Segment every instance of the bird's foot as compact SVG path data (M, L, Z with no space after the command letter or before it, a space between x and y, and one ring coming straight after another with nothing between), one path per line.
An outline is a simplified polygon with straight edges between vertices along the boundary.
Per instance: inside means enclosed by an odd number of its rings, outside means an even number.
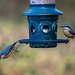
M20 51L17 50L20 45L16 46L18 47L14 47L14 49L13 49L16 53Z
M12 49L16 52L14 53L16 53L20 52L16 49Z
M70 38L65 39L69 41L70 41Z

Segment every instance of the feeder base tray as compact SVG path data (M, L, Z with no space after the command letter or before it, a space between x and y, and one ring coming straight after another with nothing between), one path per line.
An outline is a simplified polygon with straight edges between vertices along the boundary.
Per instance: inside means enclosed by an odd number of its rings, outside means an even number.
M35 48L48 48L57 47L57 43L66 43L66 45L69 41L70 40L63 39L51 40L37 40L25 39L21 39L23 40L19 40L19 43L23 44L22 43L28 44L29 42L30 46L30 47Z

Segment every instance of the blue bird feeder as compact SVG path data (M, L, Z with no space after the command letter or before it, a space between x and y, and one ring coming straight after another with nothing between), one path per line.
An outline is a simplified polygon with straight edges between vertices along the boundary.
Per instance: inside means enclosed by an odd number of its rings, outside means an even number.
M63 13L57 9L56 10L55 4L55 0L30 0L30 9L23 14L25 16L27 16L28 20L29 34L29 39L25 39L19 40L14 43L11 45L10 45L6 48L0 53L0 59L4 59L10 56L11 55L13 50L16 52L18 52L17 49L20 45L19 44L16 48L15 45L19 42L21 45L22 43L29 44L30 44L30 47L35 48L47 48L56 47L57 45L57 43L68 43L69 41L70 40L62 39L57 39L57 25L58 15L62 15Z
M30 0L30 9L23 14L25 16L27 16L28 20L29 34L29 40L23 40L25 39L18 41L21 43L26 43L26 42L30 44L30 47L35 48L43 48L56 47L57 45L57 43L66 43L69 41L67 40L61 39L57 39L57 25L58 15L62 15L63 13L57 9L56 10L55 4L55 0ZM27 42L28 41L30 42Z

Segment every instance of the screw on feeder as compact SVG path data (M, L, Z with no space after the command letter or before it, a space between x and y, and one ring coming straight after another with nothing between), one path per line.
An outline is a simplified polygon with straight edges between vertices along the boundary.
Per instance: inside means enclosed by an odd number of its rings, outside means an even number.
M57 45L57 43L68 43L69 41L70 40L62 39L57 39L57 25L58 15L62 15L63 13L57 9L56 10L55 4L55 0L30 0L30 9L22 14L25 16L27 16L29 25L29 39L23 39L18 41L4 49L0 54L0 59L6 58L10 56L13 50L15 50L15 52L17 52L17 48L21 45L19 45L15 48L14 48L17 43L19 42L19 44L24 44L22 43L26 44L30 44L30 47L35 48L47 48L56 47Z

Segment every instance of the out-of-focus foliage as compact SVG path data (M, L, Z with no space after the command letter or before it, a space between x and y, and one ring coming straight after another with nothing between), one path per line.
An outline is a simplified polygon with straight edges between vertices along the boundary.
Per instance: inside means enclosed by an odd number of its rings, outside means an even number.
M18 49L19 51L19 53L17 53L13 52L11 56L7 59L3 60L0 60L0 75L75 75L75 40L71 40L70 43L66 44L58 44L58 47L54 48L39 48L41 49L31 48L27 45L23 45ZM27 39L29 35L28 28L27 18L21 14L24 14L22 13L29 9L29 0L0 0L0 52L6 47L16 41L20 39ZM59 16L58 25L58 38L66 38L63 33L63 30L59 28L60 25L65 24L69 24L74 31L75 29L75 0L56 0L56 6L59 10L63 11L64 14L61 16Z

